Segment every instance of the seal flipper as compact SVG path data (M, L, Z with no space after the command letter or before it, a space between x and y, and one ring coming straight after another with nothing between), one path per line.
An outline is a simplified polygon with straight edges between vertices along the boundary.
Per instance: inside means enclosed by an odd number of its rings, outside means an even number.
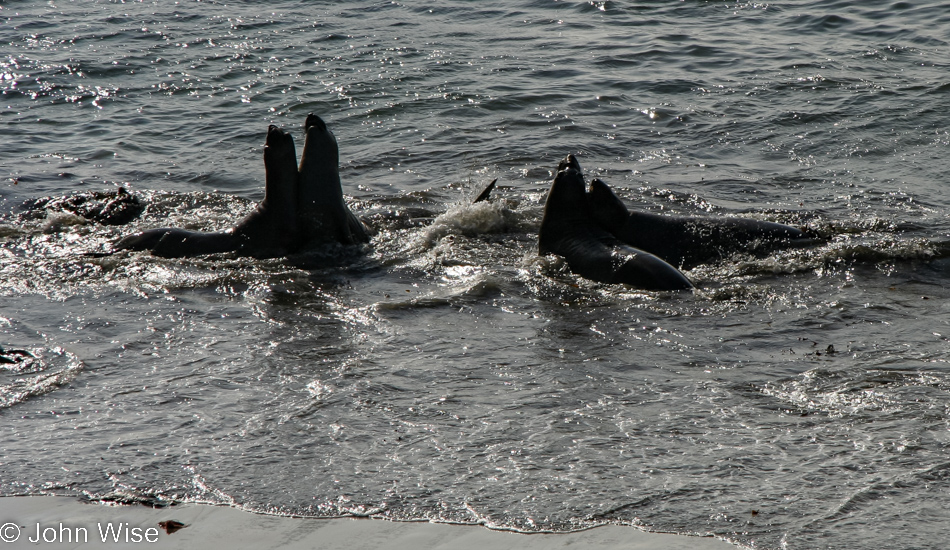
M494 190L497 181L497 177L489 183L481 192L476 198L473 202L473 204L489 200L491 192Z
M354 216L345 203L339 176L339 154L336 139L319 116L310 113L305 122L306 137L299 168L297 191L298 198L297 219L302 246L331 242L346 244L358 244L370 241L366 229L360 220Z

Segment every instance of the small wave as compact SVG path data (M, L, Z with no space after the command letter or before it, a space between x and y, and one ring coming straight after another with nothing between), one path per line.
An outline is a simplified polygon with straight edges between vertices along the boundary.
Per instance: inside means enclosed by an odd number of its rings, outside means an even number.
M46 218L41 231L48 234L55 233L59 233L74 226L87 224L86 219L78 215L70 213L50 213Z
M16 362L0 364L0 410L24 402L33 397L46 394L73 380L84 367L83 362L69 352L57 347L52 349L32 348Z
M833 14L821 15L805 14L792 18L781 26L794 28L796 32L808 34L815 33L822 33L830 31L835 31L853 24L851 19L838 15Z
M20 227L10 224L0 223L0 238L18 237L26 233L26 230Z
M901 414L915 414L922 413L942 416L943 396L950 388L950 377L944 372L888 369L869 369L862 367L836 370L826 367L820 367L805 372L796 379L767 385L761 390L764 394L781 400L805 411L821 412L835 416L845 416L870 413Z
M918 261L931 261L946 255L947 245L924 238L904 238L892 234L876 235L852 235L842 234L835 237L824 244L776 251L764 257L737 254L720 262L698 266L687 273L693 278L707 280L728 280L747 277L784 275L806 272L814 272L819 276L833 275L856 266L890 266Z

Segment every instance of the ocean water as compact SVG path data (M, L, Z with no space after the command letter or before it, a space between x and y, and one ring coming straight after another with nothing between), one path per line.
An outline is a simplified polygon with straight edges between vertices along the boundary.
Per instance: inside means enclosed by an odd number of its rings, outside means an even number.
M268 513L462 522L523 531L565 531L612 523L665 532L713 535L745 547L776 549L941 549L950 537L950 289L950 193L950 8L933 1L604 1L288 2L0 2L0 346L30 353L0 367L0 495L55 494L122 502L212 502ZM719 217L737 215L804 226L822 236L821 244L756 258L736 255L688 271L696 292L646 292L577 278L557 257L538 257L536 240L544 199L559 158L575 153L589 177L604 178L634 210ZM263 197L262 144L269 123L290 131L302 149L302 124L309 111L324 117L340 143L342 187L352 209L377 231L366 247L326 249L305 258L257 260L227 256L164 260L137 252L94 257L131 232L166 225L212 230L231 227ZM126 225L102 225L68 212L61 199L122 187L140 198L145 211ZM469 203L482 186L499 178L492 203Z

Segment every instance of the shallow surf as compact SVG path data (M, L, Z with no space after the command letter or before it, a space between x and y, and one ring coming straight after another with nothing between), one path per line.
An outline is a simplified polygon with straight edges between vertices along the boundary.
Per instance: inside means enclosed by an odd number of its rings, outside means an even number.
M946 283L948 274L946 77L947 19L938 3L849 2L784 4L689 2L630 5L608 2L451 3L432 9L368 1L321 7L281 1L264 10L214 2L0 6L0 38L11 52L0 62L0 88L7 139L0 149L0 346L29 351L25 360L0 365L0 426L6 436L0 467L0 495L55 494L106 500L219 503L284 515L351 515L473 523L517 531L571 530L609 523L686 534L709 534L758 548L939 548L946 539L948 410ZM553 171L566 153L577 154L586 175L605 179L631 209L667 214L747 217L805 227L822 237L821 244L754 257L736 255L686 271L697 291L665 293L595 283L573 275L561 259L537 255L537 231ZM264 182L261 149L268 123L300 135L303 116L312 111L324 116L340 143L343 189L352 210L376 229L372 242L266 261L228 256L170 260L137 253L90 258L130 232L168 225L211 231L231 227L260 200ZM36 209L36 200L121 187L138 196L146 208L130 223L110 227L59 209ZM477 191L498 177L493 203L470 204Z

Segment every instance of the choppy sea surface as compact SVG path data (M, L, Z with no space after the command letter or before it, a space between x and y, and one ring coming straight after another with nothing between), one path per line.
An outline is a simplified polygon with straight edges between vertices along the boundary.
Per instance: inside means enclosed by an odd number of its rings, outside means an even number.
M0 347L26 352L0 367L0 495L53 494L143 503L211 502L271 513L317 516L357 515L470 523L524 531L567 531L610 522L665 532L714 535L746 547L769 549L936 549L950 541L950 192L950 7L936 1L581 1L107 2L0 2ZM687 271L696 292L646 292L577 278L557 257L538 257L537 232L553 170L566 153L576 154L587 174L607 180L634 211L712 216L739 215L803 226L823 236L820 244L759 257L733 256ZM137 252L95 257L132 231L167 225L210 230L230 228L263 197L262 143L269 123L291 131L302 149L302 122L309 111L323 116L339 140L343 189L351 208L377 231L366 247L326 249L318 258L257 260L226 255L168 260ZM102 225L60 207L76 195L120 188L139 196L145 211L126 225ZM470 204L478 189L498 177L493 202Z

